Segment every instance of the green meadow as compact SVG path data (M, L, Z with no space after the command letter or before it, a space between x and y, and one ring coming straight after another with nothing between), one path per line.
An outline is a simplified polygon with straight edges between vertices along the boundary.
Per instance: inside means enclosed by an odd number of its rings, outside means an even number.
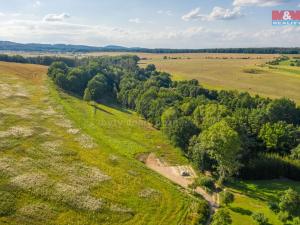
M165 178L146 168L146 166L137 160L139 154L152 152L172 165L188 164L187 160L178 148L173 147L160 131L153 128L150 124L139 117L135 112L129 111L117 105L105 105L85 102L78 98L58 89L46 76L47 68L42 66L0 62L0 69L0 224L114 224L198 224L205 224L208 204L200 198L191 196L183 189L173 184ZM236 181L226 187L236 196L234 202L226 207L230 212L234 225L250 225L255 224L251 214L259 212L263 213L272 225L283 225L276 214L268 208L268 203L277 201L283 191L291 187L300 192L300 183L287 180L270 180L266 181ZM281 77L285 76L298 78L298 68L290 66L288 62L284 62L277 66L254 66L248 66L244 76L259 76L267 71L275 70L273 73Z
M190 196L181 189L147 168L135 158L139 153L150 152L156 152L159 156L169 160L171 164L187 162L178 149L173 148L158 130L154 129L132 112L113 106L91 105L56 89L46 76L47 67L10 63L0 63L0 166L0 224L138 224L196 224L199 220L204 223L207 204L203 200Z
M256 224L252 218L253 213L262 213L269 219L269 224L276 225L284 225L284 223L279 220L278 215L271 210L268 205L272 202L277 202L283 192L289 188L292 188L300 192L300 182L296 182L288 180L274 180L252 181L237 181L227 187L230 191L234 194L235 198L234 202L227 207L231 215L234 225L251 225Z

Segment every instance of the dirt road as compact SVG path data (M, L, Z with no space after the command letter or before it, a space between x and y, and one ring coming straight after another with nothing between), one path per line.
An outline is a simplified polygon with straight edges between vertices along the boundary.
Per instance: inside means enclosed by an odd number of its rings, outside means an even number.
M194 180L197 176L194 170L193 169L190 165L178 166L170 166L163 162L155 156L156 155L152 153L148 155L148 156L144 161L144 162L147 166L148 167L153 170L172 181L173 182L187 189L190 184L192 184ZM212 212L210 213L212 214L216 211L219 206L218 202L218 198L217 194L210 195L202 188L201 187L197 187L195 191L203 197L209 204ZM181 173L182 171L186 171L191 175L187 177L182 176Z

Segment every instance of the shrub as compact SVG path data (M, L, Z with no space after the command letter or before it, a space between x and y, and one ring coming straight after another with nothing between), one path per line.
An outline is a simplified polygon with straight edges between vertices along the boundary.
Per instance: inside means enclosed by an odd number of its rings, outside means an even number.
M288 212L282 211L280 212L279 212L278 216L279 220L285 223L286 222L289 220L289 216Z
M244 69L243 72L246 73L254 74L258 74L262 73L262 70L257 69L253 68L248 68L250 69Z
M278 213L280 210L278 204L279 203L273 202L269 202L268 205L270 210L271 210L276 213Z
M295 160L300 160L300 143L298 146L291 151L291 153L290 157Z
M196 184L204 188L205 189L210 191L214 189L214 179L210 177L203 176L203 177L198 178L198 181L197 179Z
M210 213L210 209L208 204L206 201L202 200L200 201L195 201L190 204L189 208L189 212L186 217L184 223L185 224L206 224L206 223L209 218Z
M294 225L300 225L300 217L295 217L297 218L294 218L291 224Z
M232 220L228 211L224 209L221 209L219 210L214 214L213 219L211 225L227 225L232 224Z
M227 191L223 191L220 195L222 204L228 205L234 201L234 196L231 192Z
M292 217L300 214L300 195L294 190L290 188L284 192L280 199L279 207L282 212L287 212L288 215Z
M8 192L2 191L0 191L0 216L7 216L12 214L15 210L16 201L16 197L12 194Z
M254 213L252 216L253 219L257 224L262 225L266 225L268 224L268 220L264 215L263 213Z

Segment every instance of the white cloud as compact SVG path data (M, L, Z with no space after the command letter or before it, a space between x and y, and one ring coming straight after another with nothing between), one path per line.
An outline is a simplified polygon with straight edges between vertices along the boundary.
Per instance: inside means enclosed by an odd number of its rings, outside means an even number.
M194 9L188 13L182 16L182 19L186 21L189 21L190 20L199 18L200 12L200 8L196 8Z
M131 18L133 19L129 19L130 24L131 23L135 23L138 24L142 23L140 19L138 18Z
M44 17L43 20L49 22L60 22L65 20L66 19L70 18L70 15L66 13L62 13L60 14L49 14Z
M36 1L33 3L33 7L37 8L38 7L41 5L41 2L37 0L38 1Z
M235 7L232 9L227 9L220 7L216 7L218 6L214 7L211 13L207 15L201 14L200 12L200 8L197 8L193 10L187 14L182 17L183 20L187 21L195 19L205 20L209 21L218 20L226 20L235 19L244 15L241 12L240 7Z
M257 6L264 7L280 5L286 3L290 1L288 0L234 0L233 5L236 6Z
M232 9L227 9L220 7L214 7L211 13L203 18L206 18L208 20L228 20L237 18L243 16L243 15L240 10L240 7L235 7L231 10Z
M172 16L172 11L170 10L158 10L157 13L159 14L163 14L168 16Z
M5 16L5 14L0 12L0 16Z
M7 40L19 42L56 43L79 44L95 45L97 46L110 44L114 44L130 46L137 46L155 48L159 47L172 48L207 48L230 47L260 47L277 46L288 47L297 46L300 33L300 27L280 28L274 28L265 30L258 32L253 32L253 30L245 31L238 29L228 29L206 28L198 26L181 29L175 26L164 30L150 30L143 26L134 29L97 25L77 24L64 21L57 23L52 23L41 20L21 20L14 19L6 21L0 20L0 40Z

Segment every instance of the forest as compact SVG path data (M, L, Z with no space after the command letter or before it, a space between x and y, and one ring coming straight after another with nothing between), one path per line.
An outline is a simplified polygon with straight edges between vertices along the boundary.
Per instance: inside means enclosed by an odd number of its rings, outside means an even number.
M139 58L135 56L119 56L115 57L100 57L88 60L80 67L69 67L63 62L55 62L49 67L48 74L55 84L64 90L88 101L93 101L105 103L110 102L117 102L128 108L137 112L156 128L161 130L175 146L181 148L184 154L202 171L211 171L221 183L228 180L232 177L237 177L245 179L267 179L284 177L295 180L300 180L300 108L292 101L286 98L272 100L268 98L263 98L257 95L253 96L246 92L209 90L202 87L197 80L181 81L172 81L170 74L157 71L154 65L149 65L145 68L140 68L138 64Z

